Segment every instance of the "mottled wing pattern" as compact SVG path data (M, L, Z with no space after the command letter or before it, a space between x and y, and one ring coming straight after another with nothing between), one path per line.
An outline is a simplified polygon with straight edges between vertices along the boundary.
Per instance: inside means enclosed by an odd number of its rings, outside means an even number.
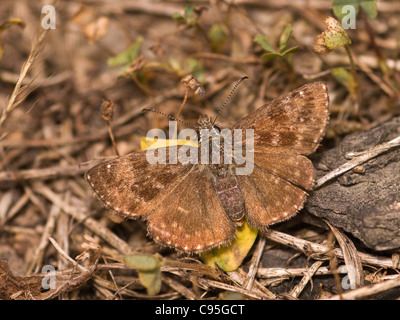
M246 217L250 225L258 229L264 230L269 225L288 219L296 214L302 207L307 195L304 189L310 189L312 185L314 175L312 162L304 156L293 154L255 153L254 162L254 169L252 174L237 176L246 202L247 213Z
M210 174L208 166L173 164L148 164L145 152L135 152L98 165L89 170L86 175L87 181L99 198L109 207L125 217L132 218L142 217L147 220L147 225L149 233L156 242L187 252L200 252L229 242L235 238L235 227L223 209L210 179ZM169 156L167 147L166 153L167 160Z
M88 171L85 176L89 184L98 197L110 208L116 211L125 217L132 218L145 217L161 203L168 196L172 196L171 192L189 173L194 165L168 164L158 164L150 165L147 160L145 151L141 152L134 152L110 161L99 164ZM166 148L166 154L168 160L168 148Z
M221 173L212 172L212 167L207 165L158 164L150 165L147 160L145 151L131 154L98 165L88 171L86 177L89 184L101 200L108 206L128 218L136 218L141 217L147 220L149 234L158 242L186 252L201 252L229 242L235 237L235 225L222 205L212 181L224 181L215 176ZM254 170L250 175L237 175L238 185L235 190L242 190L246 208L246 216L249 223L257 229L265 229L268 225L282 221L292 216L302 207L307 195L306 190L310 190L313 182L313 167L311 161L304 156L314 152L323 136L328 120L328 97L326 84L317 82L303 86L263 106L234 125L232 129L254 129ZM224 195L230 195L228 191L224 189ZM168 147L166 152L168 160Z
M235 124L232 129L254 129L254 144L256 153L262 151L262 149L271 147L283 149L279 151L283 153L285 148L300 154L308 155L315 151L325 132L329 114L328 107L329 101L326 84L319 82L314 82L303 86L288 93L266 104L253 112Z
M314 170L311 161L304 156L315 151L325 132L329 113L328 109L329 101L326 84L320 82L316 82L301 87L268 103L235 124L232 129L254 129L254 171L249 175L238 176L240 186L245 198L247 210L247 219L251 226L264 230L268 225L288 219L297 213L302 207L307 195L306 190L311 189L314 177Z
M190 175L181 180L177 188L179 191L175 192L164 200L162 204L148 217L147 223L149 233L155 241L174 247L179 250L190 252L198 252L210 249L214 247L226 244L233 240L235 235L235 228L233 223L225 212L211 183L207 167L195 166Z

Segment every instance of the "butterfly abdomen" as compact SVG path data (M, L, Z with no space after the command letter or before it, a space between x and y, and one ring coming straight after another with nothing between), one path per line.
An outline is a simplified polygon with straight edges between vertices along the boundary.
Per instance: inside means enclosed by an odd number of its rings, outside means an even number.
M241 225L246 212L246 208L244 196L240 188L239 183L236 176L228 171L227 171L225 175L213 175L212 180L214 188L217 194L222 207L231 220L237 224Z

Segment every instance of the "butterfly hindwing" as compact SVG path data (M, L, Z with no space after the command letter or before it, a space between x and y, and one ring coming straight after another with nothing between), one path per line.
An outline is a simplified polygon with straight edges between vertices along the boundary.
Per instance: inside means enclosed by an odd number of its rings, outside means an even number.
M247 178L241 178L241 186L246 200L247 214L247 220L252 227L261 230L265 230L267 226L286 220L294 216L302 207L307 195L307 193L282 179L277 179L272 175L266 173L259 169L255 169L254 173ZM270 187L266 188L264 183L269 183Z
M156 241L183 251L190 252L198 252L210 249L230 242L235 237L235 229L234 225L222 207L217 195L210 181L210 174L207 167L194 166L189 176L182 179L170 196L166 198L160 206L156 208L152 214L150 214L147 220L149 233Z

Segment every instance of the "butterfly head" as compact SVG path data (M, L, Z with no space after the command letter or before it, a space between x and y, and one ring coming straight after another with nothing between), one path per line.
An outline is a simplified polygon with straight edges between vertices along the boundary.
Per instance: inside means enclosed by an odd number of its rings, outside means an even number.
M209 137L212 139L219 139L221 130L217 125L215 125L211 118L207 115L203 115L199 117L198 123L198 127L197 129L200 134L200 138L202 135L202 130L204 130L208 131L210 135Z
M213 127L212 121L210 117L207 115L203 115L199 117L198 124L198 129L200 130L205 129L209 129L210 131Z

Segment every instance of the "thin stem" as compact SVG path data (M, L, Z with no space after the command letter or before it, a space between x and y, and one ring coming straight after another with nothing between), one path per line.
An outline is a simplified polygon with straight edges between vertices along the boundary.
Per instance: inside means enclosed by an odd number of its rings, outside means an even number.
M351 52L350 48L348 45L344 45L345 49L349 57L351 69L351 74L352 74L355 85L355 92L356 97L354 97L356 101L355 112L357 114L359 110L359 107L361 98L360 94L358 81L357 76L356 67L353 56Z

